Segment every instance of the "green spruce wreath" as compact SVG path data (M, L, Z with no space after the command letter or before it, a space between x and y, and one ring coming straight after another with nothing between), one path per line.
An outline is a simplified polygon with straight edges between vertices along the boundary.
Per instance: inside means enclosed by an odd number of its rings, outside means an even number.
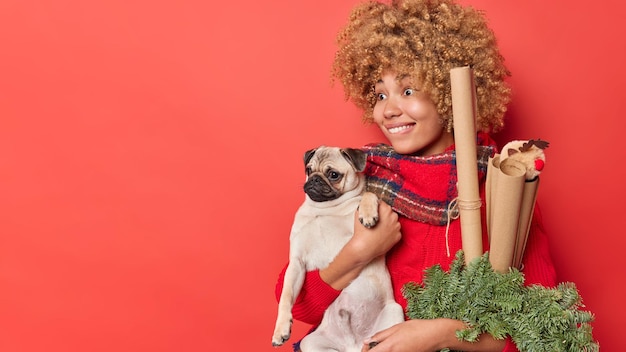
M457 339L474 342L483 333L488 333L498 340L510 336L521 352L548 351L599 351L599 345L593 338L590 322L594 319L593 313L579 309L584 306L574 283L562 283L553 289L537 285L524 286L524 275L518 270L512 269L507 273L499 273L493 270L489 261L487 252L466 266L462 249L457 253L448 273L437 264L426 270L422 286L411 282L403 287L403 294L408 301L407 316L412 319L450 318L460 320L466 323L467 329L457 331Z

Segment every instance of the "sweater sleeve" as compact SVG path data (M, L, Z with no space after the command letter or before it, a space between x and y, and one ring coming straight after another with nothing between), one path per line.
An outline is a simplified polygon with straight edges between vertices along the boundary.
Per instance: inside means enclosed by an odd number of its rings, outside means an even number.
M556 272L550 255L548 239L544 229L541 213L537 205L535 208L523 260L522 259L523 266L521 270L525 277L525 285L529 286L535 284L541 285L547 287L552 287L556 286Z
M506 342L506 344L502 352L519 352L515 344L510 337L507 337Z
M341 292L333 288L321 279L319 270L314 270L306 273L305 279L300 293L296 301L292 310L293 317L297 320L313 325L318 325L321 321L325 311L332 302L338 297ZM279 275L275 291L277 300L279 300L282 292L285 272L287 267L286 265Z

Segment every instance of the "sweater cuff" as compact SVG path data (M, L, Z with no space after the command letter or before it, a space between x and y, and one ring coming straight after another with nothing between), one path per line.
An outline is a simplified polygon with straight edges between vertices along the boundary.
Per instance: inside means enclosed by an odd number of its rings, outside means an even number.
M511 337L507 337L506 342L506 344L502 352L519 352L515 344L512 340Z
M321 278L319 270L312 270L314 271L307 272L305 281L306 285L306 290L305 290L307 298L315 302L320 306L325 307L324 310L338 297L341 291L335 289L324 281Z
M306 273L303 289L298 297L292 310L294 318L309 324L316 325L320 323L323 317L325 311L328 307L339 295L341 291L335 289L322 280L320 276L319 270L314 270Z

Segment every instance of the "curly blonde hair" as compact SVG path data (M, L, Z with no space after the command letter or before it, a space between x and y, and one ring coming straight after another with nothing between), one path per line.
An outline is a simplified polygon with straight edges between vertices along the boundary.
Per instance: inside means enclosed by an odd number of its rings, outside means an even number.
M363 120L372 122L372 112L376 100L372 88L386 70L392 71L399 75L408 75L421 84L419 88L430 96L441 117L452 122L452 103L449 71L454 67L469 66L473 69L477 94L477 126L478 130L496 132L503 127L504 114L510 98L510 90L505 81L510 74L498 49L495 36L488 26L482 12L456 4L451 0L394 0L389 4L370 1L361 4L354 8L345 27L337 36L338 47L332 69L332 77L341 81L347 98L364 111Z

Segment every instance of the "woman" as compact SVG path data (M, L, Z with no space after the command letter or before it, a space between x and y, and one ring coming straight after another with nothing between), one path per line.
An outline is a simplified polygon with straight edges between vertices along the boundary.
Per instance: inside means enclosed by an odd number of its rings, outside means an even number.
M326 308L374 257L386 255L396 300L405 308L407 303L402 294L402 287L409 282L421 283L424 270L438 263L447 270L456 252L462 248L459 220L453 218L450 205L457 196L453 129L449 70L454 67L469 66L473 69L477 91L478 165L484 225L484 186L487 161L497 150L488 133L501 130L510 92L504 81L509 74L497 47L495 37L481 14L472 8L460 6L449 0L404 0L390 3L368 2L355 7L346 26L337 38L339 46L333 68L333 76L341 81L347 98L363 110L365 122L376 123L391 145L368 146L368 189L383 198L379 210L380 222L372 229L366 229L355 220L355 234L328 267L308 273L301 293L293 310L294 318L315 325L319 323ZM459 341L454 332L464 328L464 322L442 318L429 320L409 320L374 335L363 343L363 351L369 350L370 342L376 342L375 351L437 351L445 348L468 351L517 351L511 340L497 340L485 333L477 342ZM535 211L523 263L523 271L527 284L555 285L556 279L539 213ZM278 297L282 288L282 274L276 289ZM487 233L483 233L484 249L488 249Z

